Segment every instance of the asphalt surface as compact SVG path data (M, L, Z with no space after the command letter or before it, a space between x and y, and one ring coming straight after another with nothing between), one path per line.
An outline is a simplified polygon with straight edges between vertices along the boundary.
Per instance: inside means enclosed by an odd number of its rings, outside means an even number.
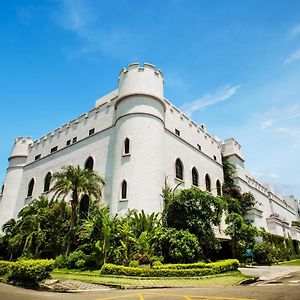
M136 290L125 290L105 289L97 291L72 293L59 293L45 292L25 289L0 283L0 300L41 300L45 299L78 300L76 299L99 300L134 299L141 300L172 299L177 300L181 299L186 300L200 299L215 300L246 300L250 299L277 300L300 300L300 272L289 274L283 277L263 282L256 283L255 285L245 286L223 287L180 288Z

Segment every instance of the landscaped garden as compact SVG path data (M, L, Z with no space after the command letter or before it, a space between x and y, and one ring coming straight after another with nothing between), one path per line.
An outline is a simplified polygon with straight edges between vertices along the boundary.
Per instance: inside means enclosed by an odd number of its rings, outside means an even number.
M3 227L4 235L0 236L0 275L4 280L18 284L33 286L50 276L61 279L65 278L112 285L128 285L145 286L149 285L156 286L178 285L187 286L217 284L236 284L246 278L237 271L239 261L247 263L246 249L253 249L254 263L264 264L296 258L300 243L257 230L246 217L247 212L255 203L254 197L249 193L242 194L234 184L231 170L224 161L225 183L223 187L223 197L217 197L196 188L182 190L170 187L166 181L162 194L164 208L161 214L129 211L123 216L109 214L109 208L101 203L101 189L104 181L95 171L69 166L53 175L51 191L54 196L50 198L43 195L21 210L17 219L11 219ZM214 227L219 225L224 211L228 211L226 221L228 226L226 232L231 238L231 259L222 260L221 244L215 236ZM87 206L81 206L80 199L87 194L90 200ZM255 243L256 236L261 236L263 243ZM65 195L72 195L70 202L64 201Z

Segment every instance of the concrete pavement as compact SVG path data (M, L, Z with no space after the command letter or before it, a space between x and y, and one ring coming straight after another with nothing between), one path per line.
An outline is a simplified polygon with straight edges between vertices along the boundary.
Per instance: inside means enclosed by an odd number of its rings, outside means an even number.
M281 277L291 273L300 272L300 267L296 266L248 266L250 267L240 268L239 267L239 271L243 274L252 276L259 277L259 280L271 280L275 278Z

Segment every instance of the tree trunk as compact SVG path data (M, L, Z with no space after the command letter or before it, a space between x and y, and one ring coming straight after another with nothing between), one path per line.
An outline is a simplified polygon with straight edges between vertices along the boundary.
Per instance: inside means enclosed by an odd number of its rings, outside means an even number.
M71 207L72 208L71 215L71 223L70 228L72 229L76 226L77 216L78 197L78 195L77 190L73 190L72 194Z

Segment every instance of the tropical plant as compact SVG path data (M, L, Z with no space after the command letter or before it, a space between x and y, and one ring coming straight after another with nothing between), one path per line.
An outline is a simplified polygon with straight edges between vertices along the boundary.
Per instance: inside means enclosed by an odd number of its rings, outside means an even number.
M181 229L186 230L196 235L199 241L201 247L206 258L209 258L214 251L217 250L218 242L216 238L215 238L213 226L218 226L220 223L223 211L226 206L224 202L220 197L216 197L206 192L203 192L195 188L187 189L181 191L176 194L171 202L166 209L165 213L167 226L175 228L179 230Z
M72 209L71 218L71 230L76 226L77 218L77 208L79 203L79 199L83 196L86 195L90 197L94 197L97 201L101 198L101 194L102 186L105 184L103 178L97 174L94 170L86 169L82 169L79 165L75 166L68 165L62 168L62 171L54 173L52 178L54 182L53 186L50 191L54 192L53 198L58 200L61 196L64 199L71 191L71 205Z

